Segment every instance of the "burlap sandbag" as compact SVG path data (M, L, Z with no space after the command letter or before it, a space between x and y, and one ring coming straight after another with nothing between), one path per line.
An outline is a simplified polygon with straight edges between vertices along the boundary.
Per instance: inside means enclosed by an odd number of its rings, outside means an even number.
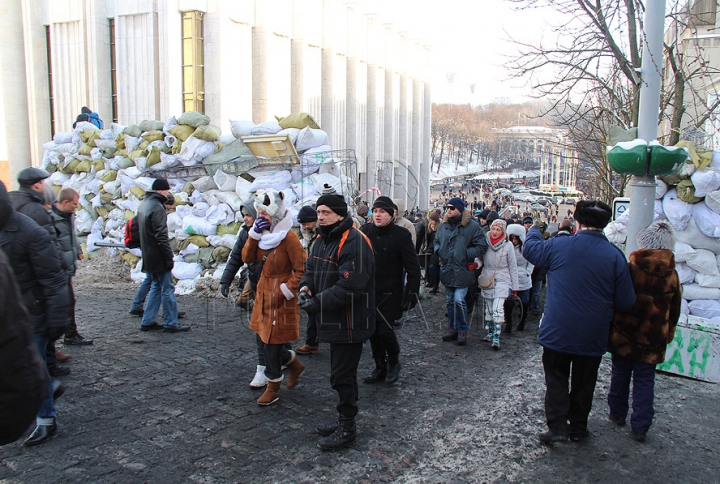
M199 113L195 111L187 111L180 116L177 121L179 125L187 125L196 128L200 126L207 125L210 123L210 118L203 114Z
M180 124L169 129L169 132L174 136L180 141L184 142L188 137L194 133L195 129L194 127L188 125Z

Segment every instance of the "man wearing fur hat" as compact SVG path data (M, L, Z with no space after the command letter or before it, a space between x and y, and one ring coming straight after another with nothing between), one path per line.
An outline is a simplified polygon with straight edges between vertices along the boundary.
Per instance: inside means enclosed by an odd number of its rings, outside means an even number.
M355 416L358 412L357 401L358 397L357 372L364 342L375 333L375 264L372 247L366 236L354 227L352 218L348 216L348 208L342 196L325 192L316 202L320 234L306 263L306 270L300 283L299 306L308 313L316 315L320 341L330 342L331 386L338 393L339 401L337 407L338 419L330 423L319 425L316 430L322 436L317 443L322 450L338 450L352 445L356 438Z
M373 204L373 222L365 225L361 229L369 238L375 252L376 279L375 284L376 318L375 332L370 340L375 366L374 371L363 381L370 384L385 381L395 383L398 379L401 366L399 359L400 348L394 329L395 322L402 318L402 313L416 306L420 283L420 268L417 255L409 233L393 223L396 209L392 199L380 195ZM407 285L404 277L407 272Z
M656 364L664 362L667 345L673 340L681 309L682 289L675 267L674 249L674 231L668 220L658 220L636 235L638 249L629 255L629 269L637 298L634 305L629 311L615 314L611 327L608 350L612 355L612 374L608 402L610 410L609 419L619 426L624 425L627 417L630 383L632 378L632 397L631 436L642 443L653 420L654 381Z
M482 230L472 218L470 209L466 209L464 201L460 198L454 197L449 200L446 207L446 214L434 240L435 251L440 258L440 279L445 288L446 305L449 322L447 333L441 338L445 341L457 340L457 345L465 345L468 327L466 295L470 286L476 283L475 270L477 266L475 259L482 260L488 245Z
M298 238L292 230L292 215L285 205L283 192L271 189L256 191L254 204L258 215L242 252L243 260L256 262L261 269L249 328L256 333L257 344L263 351L267 384L266 390L256 403L266 406L278 401L280 385L283 379L282 366L286 366L290 372L286 386L293 389L306 367L286 345L299 337L298 284L303 274L306 255Z
M587 423L602 355L606 352L610 326L614 313L626 311L635 303L635 294L624 254L607 240L602 231L611 218L611 208L601 201L582 201L577 204L575 214L580 230L572 237L557 237L544 241L541 230L535 225L528 231L523 256L533 265L547 269L548 286L544 313L539 326L538 342L544 347L542 358L546 382L545 409L548 431L537 436L541 442L548 443L571 440L578 441L588 436ZM569 389L569 380L572 373L572 390Z
M141 331L162 330L171 333L189 331L190 326L179 324L177 305L172 277L172 270L174 265L173 256L169 241L165 206L170 192L170 186L166 179L159 178L153 181L151 190L147 192L144 199L138 208L137 221L139 229L141 250L143 258L142 270L151 281L151 285L147 300L147 305L142 317ZM159 325L156 320L161 303L163 308L164 325Z

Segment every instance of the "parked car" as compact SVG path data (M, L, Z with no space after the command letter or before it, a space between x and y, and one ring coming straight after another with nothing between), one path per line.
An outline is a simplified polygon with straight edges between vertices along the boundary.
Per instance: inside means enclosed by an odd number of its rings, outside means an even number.
M541 197L536 200L538 204L546 205L550 204L550 202L547 198L543 198Z
M574 198L569 198L565 199L565 204L573 205L573 207L576 203L576 199Z
M544 207L538 203L533 203L530 208L533 210L539 210L539 211L543 210Z

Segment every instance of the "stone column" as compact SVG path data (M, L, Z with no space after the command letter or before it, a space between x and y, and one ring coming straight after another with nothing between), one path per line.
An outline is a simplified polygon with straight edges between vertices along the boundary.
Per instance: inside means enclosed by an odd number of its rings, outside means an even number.
M411 49L412 54L409 57L411 63L412 87L413 103L412 110L412 123L410 135L411 143L411 153L409 162L410 172L408 182L409 193L416 193L414 200L409 203L423 207L420 192L420 171L422 156L422 101L421 94L422 86L420 78L421 69L419 63L420 57L419 55L420 47L417 43L413 43Z
M429 46L425 46L424 51L424 76L425 80L424 85L423 126L423 157L420 176L421 183L420 196L420 205L421 209L427 209L429 205L430 181L431 141L431 95L430 70L430 51Z
M377 61L377 56L375 48L377 44L376 19L375 15L367 15L367 96L366 119L366 170L367 186L365 189L376 186L376 176L377 168L376 163L378 159L377 142L378 133L377 132L377 98L376 91ZM371 199L371 197L363 197L367 199Z
M405 200L406 207L411 208L408 203L410 194L415 198L413 193L409 193L408 188L408 182L410 166L408 154L408 105L407 101L408 95L407 89L408 83L407 69L408 65L407 58L408 53L406 33L399 33L398 46L396 50L397 54L395 61L399 72L399 105L398 128L398 137L397 141L398 147L398 166L396 171L394 192L395 198L400 198Z
M304 33L303 0L293 0L291 54L291 113L305 112L304 101L304 70L303 66L304 58Z
M267 33L266 13L267 3L263 0L255 0L255 19L252 36L252 114L253 122L260 123L267 121L268 116L267 109L268 102L267 81Z
M384 28L385 48L384 52L385 62L385 99L384 105L383 160L394 160L395 144L397 140L395 138L394 100L393 96L394 76L394 57L395 41L394 34L388 24Z
M323 41L321 59L321 118L320 123L322 127L328 134L329 139L333 140L334 120L334 96L333 87L334 81L333 74L334 52L332 43L333 21L333 4L332 0L323 0L323 21L322 19Z
M345 149L357 149L357 93L356 89L357 51L356 39L358 34L357 29L356 13L351 5L348 5L346 14L347 24L347 45L346 68L346 95L345 118Z

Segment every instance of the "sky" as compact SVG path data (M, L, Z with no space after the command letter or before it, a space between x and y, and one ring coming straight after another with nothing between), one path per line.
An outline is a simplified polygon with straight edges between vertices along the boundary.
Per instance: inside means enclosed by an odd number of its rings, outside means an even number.
M410 36L431 45L432 59L431 67L432 97L434 103L469 103L473 105L484 104L503 97L514 103L526 101L531 90L521 82L509 80L508 72L503 66L507 61L507 57L516 51L515 46L508 40L510 36L523 41L539 42L541 38L552 38L552 32L547 20L558 22L557 15L545 9L534 9L527 11L515 11L513 3L502 0L359 0L357 5L367 11L374 11L392 21L395 31L407 31ZM449 73L453 78L452 84L448 81ZM474 83L474 93L470 88Z

